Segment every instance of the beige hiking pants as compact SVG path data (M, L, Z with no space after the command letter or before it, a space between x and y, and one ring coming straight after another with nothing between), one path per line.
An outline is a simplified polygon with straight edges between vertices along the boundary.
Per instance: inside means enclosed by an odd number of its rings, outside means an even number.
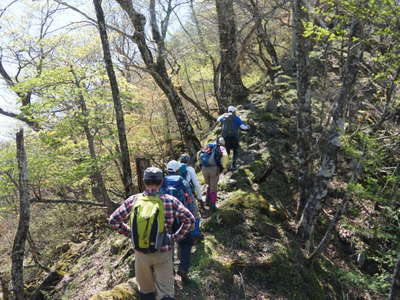
M203 167L202 169L202 173L204 177L205 181L205 182L210 188L210 192L217 192L217 186L219 179L219 168L216 166L211 166L207 167Z
M135 266L136 280L139 286L139 291L142 293L147 293L156 292L157 299L160 299L166 296L174 297L174 277L173 270L172 251L149 253L143 253L135 250Z

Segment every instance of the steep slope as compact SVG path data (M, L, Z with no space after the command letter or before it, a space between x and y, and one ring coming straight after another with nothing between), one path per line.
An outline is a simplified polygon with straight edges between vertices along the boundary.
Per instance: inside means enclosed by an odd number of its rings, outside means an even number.
M202 225L205 236L205 240L194 246L192 268L190 274L191 283L183 287L177 275L177 299L356 299L363 292L349 289L340 279L340 269L346 269L349 262L338 246L312 265L306 263L301 244L296 238L294 217L296 206L295 200L296 166L294 157L295 131L295 121L290 101L293 97L293 91L285 84L280 92L287 101L282 105L276 106L266 92L252 95L249 104L239 108L238 114L251 124L251 130L243 134L241 143L242 149L237 170L223 174L219 186L218 211L212 214L204 212L205 219ZM89 239L83 238L80 243L68 243L54 268L61 271L64 277L48 295L50 299L95 299L136 299L133 264L134 259L129 240L110 230L107 226L104 214L98 223L101 229ZM204 142L215 140L221 130L217 127L207 137Z

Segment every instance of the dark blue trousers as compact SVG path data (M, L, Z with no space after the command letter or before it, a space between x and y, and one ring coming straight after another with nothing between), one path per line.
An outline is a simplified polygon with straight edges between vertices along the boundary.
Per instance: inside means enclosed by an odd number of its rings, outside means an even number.
M190 233L186 236L186 237L178 242L179 252L178 251L180 261L179 270L184 271L182 272L187 272L189 271L191 256L191 249L193 245L193 239Z

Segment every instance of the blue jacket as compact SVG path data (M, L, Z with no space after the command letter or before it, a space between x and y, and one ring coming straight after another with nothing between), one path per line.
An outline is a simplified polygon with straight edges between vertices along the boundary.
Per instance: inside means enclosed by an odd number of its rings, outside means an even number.
M234 116L234 129L238 131L240 130L238 129L248 130L249 128L249 126L243 122L239 116L235 115ZM217 121L222 123L223 124L225 120L231 113L225 113L217 118Z

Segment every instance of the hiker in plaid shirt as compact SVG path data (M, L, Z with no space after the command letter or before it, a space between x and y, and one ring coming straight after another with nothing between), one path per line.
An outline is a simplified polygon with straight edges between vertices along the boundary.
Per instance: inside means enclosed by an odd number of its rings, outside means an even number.
M185 237L193 228L195 220L192 214L179 200L172 196L165 194L160 194L159 190L163 180L163 174L161 170L152 166L144 171L144 182L146 189L143 193L136 194L130 197L117 209L112 214L109 219L109 223L113 229L131 238L131 228L125 223L129 217L132 208L136 200L142 195L149 196L159 195L164 205L164 209L165 229L167 233L167 238L159 251L148 253L135 249L135 268L136 280L139 286L139 299L144 300L155 300L157 294L157 299L166 300L174 299L174 282L172 250L174 240L178 241ZM174 232L173 226L175 219L179 220L180 227Z

